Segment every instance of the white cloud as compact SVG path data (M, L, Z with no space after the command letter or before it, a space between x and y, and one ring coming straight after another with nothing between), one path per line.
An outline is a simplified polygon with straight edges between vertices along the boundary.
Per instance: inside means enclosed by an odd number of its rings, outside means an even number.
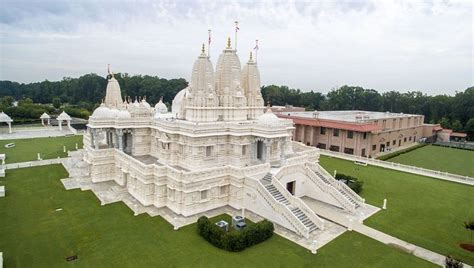
M74 1L48 2L15 2L3 2L4 7L0 13L0 35L1 49L0 78L25 82L60 79L64 76L76 76L92 72L105 74L107 63L111 63L114 70L136 74L149 74L169 78L182 77L189 78L193 62L199 52L200 44L207 41L207 29L212 27L213 33L211 53L214 64L229 35L234 40L233 21L240 20L238 47L242 62L246 61L256 39L260 40L259 63L263 84L282 84L307 90L326 91L333 87L348 84L381 90L421 90L429 94L450 93L473 85L473 7L470 1L428 2L414 1L357 1L294 3L265 1L261 2L175 2L124 1L94 2Z

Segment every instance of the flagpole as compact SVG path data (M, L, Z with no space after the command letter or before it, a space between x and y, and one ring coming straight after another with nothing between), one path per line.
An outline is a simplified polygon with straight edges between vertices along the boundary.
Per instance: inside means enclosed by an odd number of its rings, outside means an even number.
M238 21L235 21L235 40L234 47L235 51L237 47L237 33L239 28L238 27Z
M210 51L211 37L211 29L209 29L208 32L208 58L210 58Z
M258 63L258 38L256 41L256 45L254 49L255 51L255 63Z

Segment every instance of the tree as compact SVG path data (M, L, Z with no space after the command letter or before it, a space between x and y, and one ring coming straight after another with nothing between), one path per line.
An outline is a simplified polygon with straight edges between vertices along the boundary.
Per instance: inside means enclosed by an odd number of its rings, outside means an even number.
M444 117L439 121L439 125L440 123L441 127L446 128L450 129L449 128L451 127L449 119L445 117Z
M54 97L52 101L53 107L55 107L57 109L59 109L61 106L61 101L59 97L55 97L55 99Z
M463 130L463 127L460 121L458 120L454 120L451 125L451 127L453 130L454 131L458 132Z
M474 221L467 221L469 222L465 222L464 225L465 229L469 230L470 232L470 242L472 245L472 234L474 230Z
M468 139L471 140L473 140L474 138L474 118L470 118L467 122L465 126L465 131L468 135Z

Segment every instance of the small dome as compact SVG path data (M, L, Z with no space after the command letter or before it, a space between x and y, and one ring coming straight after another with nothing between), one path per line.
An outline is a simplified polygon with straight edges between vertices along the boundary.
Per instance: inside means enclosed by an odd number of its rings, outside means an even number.
M119 110L115 108L111 108L113 109L110 109L109 116L109 118L114 118L118 116L119 112Z
M258 117L258 122L259 124L268 125L276 125L280 123L280 119L274 114L272 113L270 108L266 110L268 111L267 112Z
M40 119L50 119L50 116L46 113L44 112L40 117Z
M130 112L129 112L126 110L120 110L118 113L117 118L122 119L126 119L131 118L131 116Z
M163 103L162 98L161 98L157 104L155 106L155 111L158 113L164 113L168 112L168 108L167 108L166 104Z
M140 105L138 101L136 100L135 100L132 105L134 106L132 107L138 107L136 108L140 107Z
M13 120L6 114L2 111L1 113L0 111L0 122L12 122Z
M185 99L185 96L188 91L188 88L186 88L178 92L172 102L172 114L175 115L179 115L176 117L180 118L180 116L182 105L184 106L183 100Z
M57 118L57 120L71 120L71 118L68 114L63 111Z
M105 106L102 102L101 106L100 106L93 111L92 116L94 118L109 118L110 110L109 108L105 107Z
M145 108L151 108L150 104L144 99L142 99L141 103L140 101L140 106L144 107Z

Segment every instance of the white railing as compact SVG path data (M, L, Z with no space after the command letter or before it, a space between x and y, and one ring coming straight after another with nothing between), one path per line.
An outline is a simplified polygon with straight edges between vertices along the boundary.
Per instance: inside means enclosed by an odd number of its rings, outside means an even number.
M336 180L332 175L323 168L313 163L307 163L307 165L310 169L319 171L335 188L341 190L345 192L350 196L351 196L353 200L359 203L359 205L361 205L366 202L363 198L356 193L348 186L343 182L341 181Z
M280 183L278 179L273 176L272 175L272 180L271 182L276 188L290 203L293 207L297 207L298 208L305 213L308 218L321 230L325 229L324 228L324 221L315 214L314 211L309 208L306 203L301 200L300 198L296 197L288 192L288 190L284 188L284 186ZM296 217L299 222L300 220Z
M57 158L53 159L41 160L33 161L23 162L7 164L5 165L4 166L6 170L14 169L31 167L48 165L55 164L60 164L62 160L64 160L67 158Z
M440 179L455 181L461 183L467 184L474 185L474 178L472 177L454 174L446 172L432 170L424 168L397 163L379 160L377 159L364 157L326 150L321 150L320 148L320 153L324 155L340 158L352 161L356 161L369 164L386 168L393 169L405 172L417 174Z
M329 184L329 185L321 181L322 179L308 167L306 167L307 175L311 180L311 181L315 183L319 186L324 183L324 187L320 187L324 192L328 193L334 197L335 199L339 201L344 208L351 212L354 212L356 208L354 203L350 202L345 196L340 193L338 189L336 189L333 185Z
M293 214L287 206L276 200L259 180L257 183L258 186L256 190L262 197L272 208L276 213L283 215L286 220L291 224L298 234L302 235L306 238L309 238L309 229Z

